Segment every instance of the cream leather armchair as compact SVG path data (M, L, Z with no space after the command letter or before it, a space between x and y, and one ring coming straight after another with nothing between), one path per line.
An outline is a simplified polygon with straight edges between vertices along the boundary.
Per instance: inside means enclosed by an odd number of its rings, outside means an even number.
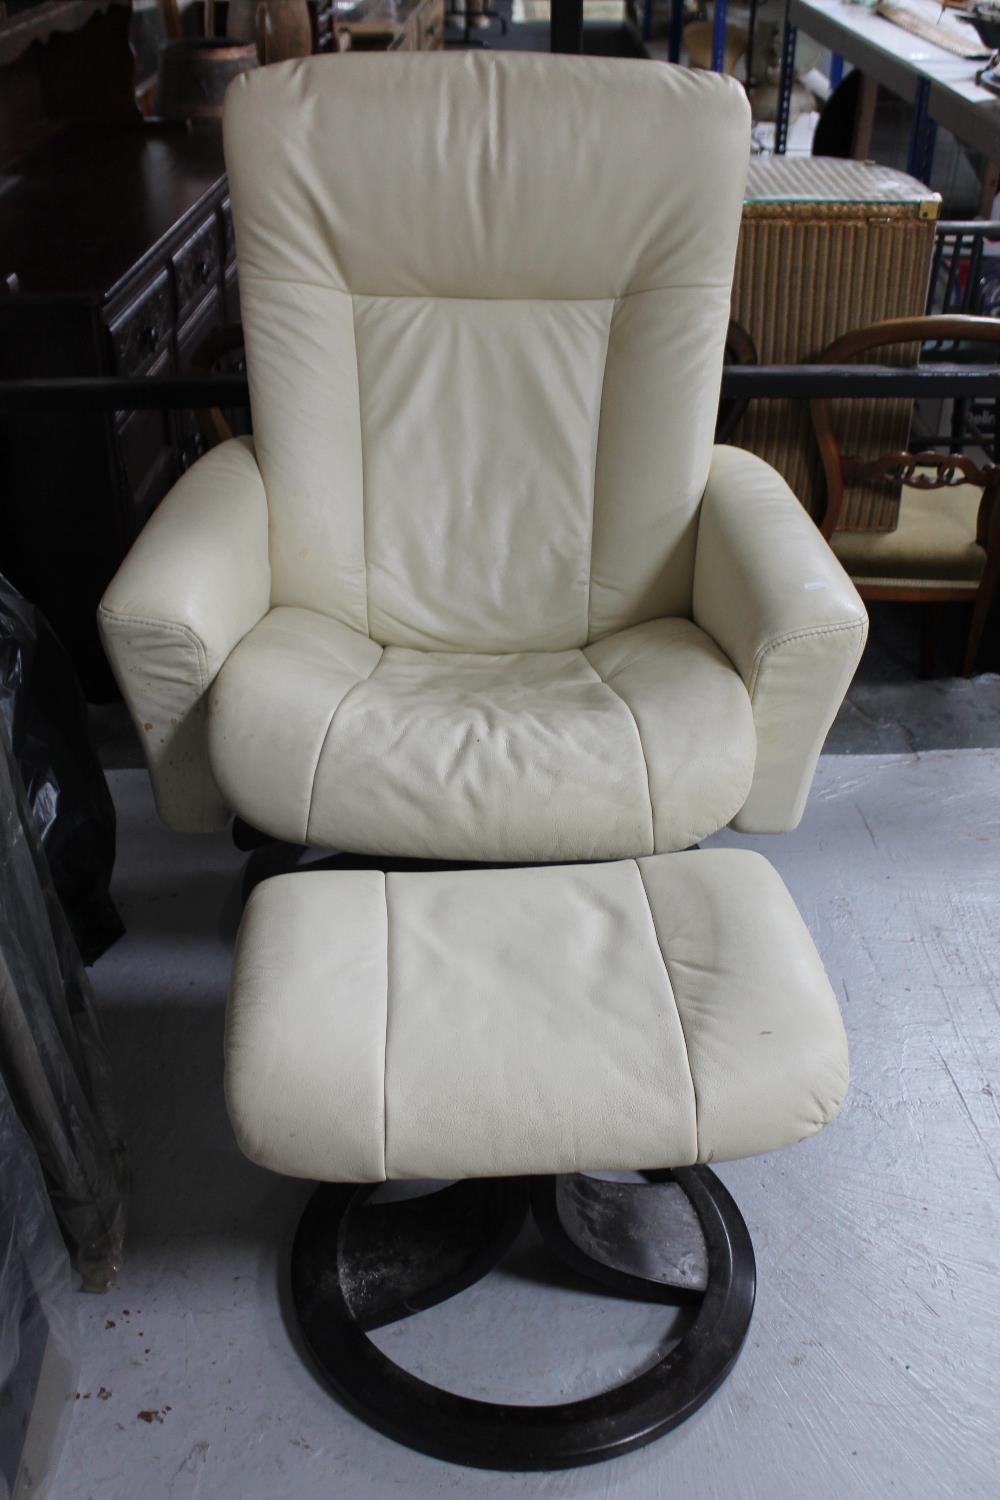
M377 854L502 862L608 859L687 847L728 823L747 831L788 830L800 819L821 744L864 647L866 612L843 570L784 482L756 457L712 444L749 140L749 108L734 81L647 62L476 53L308 59L243 75L229 90L225 122L255 436L225 444L199 460L161 505L108 589L99 614L108 653L145 744L160 815L178 830L217 829L234 813L279 839Z

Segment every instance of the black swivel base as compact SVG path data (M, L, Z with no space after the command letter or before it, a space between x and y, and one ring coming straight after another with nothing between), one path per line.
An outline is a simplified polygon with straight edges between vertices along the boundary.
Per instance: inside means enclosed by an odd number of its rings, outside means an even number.
M749 1325L755 1296L755 1261L747 1228L732 1198L710 1169L698 1167L645 1174L642 1181L619 1182L585 1176L462 1181L426 1195L394 1202L372 1202L375 1187L320 1186L306 1208L294 1244L291 1269L292 1298L305 1340L325 1380L346 1405L372 1426L409 1447L460 1464L499 1470L555 1470L601 1461L636 1449L671 1430L697 1410L726 1378L737 1358ZM593 1396L557 1405L506 1405L473 1399L436 1388L396 1365L368 1339L365 1333L435 1305L478 1281L500 1260L516 1239L530 1210L548 1247L568 1266L615 1296L682 1307L685 1326L653 1364L635 1377Z

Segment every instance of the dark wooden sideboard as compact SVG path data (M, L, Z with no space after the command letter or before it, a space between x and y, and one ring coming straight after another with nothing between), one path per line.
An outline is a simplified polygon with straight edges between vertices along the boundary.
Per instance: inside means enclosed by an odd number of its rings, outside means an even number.
M238 313L233 241L219 139L168 128L139 127L61 136L47 143L25 161L25 177L0 198L0 277L9 287L0 297L0 375L11 377L53 374L160 374L183 370L204 334ZM100 592L150 513L200 447L193 415L150 412L19 417L0 425L0 476L5 497L0 566L42 608L75 655L90 692L97 697L109 686L92 623ZM21 197L37 202L50 194L58 209L45 229L46 214L18 215Z
M130 46L131 7L127 0L9 0L0 7L0 378L87 375L154 375L185 372L197 347L216 328L239 317L235 254L219 128L144 122L136 103L136 61ZM155 506L202 448L193 412L57 413L0 418L0 570L44 610L75 660L89 698L99 701L115 693L96 632L95 610L104 588ZM442 45L444 0L401 0L387 45L428 48ZM334 48L334 0L314 0L310 7L315 50Z
M127 5L105 4L38 7L62 25L26 35L5 59L0 28L0 92L20 105L5 121L0 102L0 376L151 374L183 371L204 334L238 313L234 251L220 133L144 123L135 107ZM153 508L200 448L193 415L146 412L21 415L0 420L0 569L45 612L73 655L91 697L106 697L113 688L96 635L94 614L101 592Z

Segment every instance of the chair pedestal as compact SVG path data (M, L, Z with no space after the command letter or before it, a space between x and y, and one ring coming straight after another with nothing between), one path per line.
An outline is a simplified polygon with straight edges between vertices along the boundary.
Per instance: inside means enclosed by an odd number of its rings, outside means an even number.
M372 1201L376 1187L320 1185L308 1204L295 1238L291 1267L292 1298L305 1341L327 1384L362 1419L397 1441L441 1459L487 1469L522 1471L570 1468L627 1453L668 1432L700 1407L731 1372L748 1329L755 1296L755 1261L747 1227L729 1193L710 1169L695 1167L642 1174L641 1180L615 1181L579 1175L460 1181L430 1194L389 1202ZM366 1337L368 1332L439 1303L481 1280L512 1246L530 1212L548 1248L567 1266L611 1295L682 1308L680 1329L651 1366L623 1384L566 1404L527 1406L485 1402L433 1387L394 1363Z

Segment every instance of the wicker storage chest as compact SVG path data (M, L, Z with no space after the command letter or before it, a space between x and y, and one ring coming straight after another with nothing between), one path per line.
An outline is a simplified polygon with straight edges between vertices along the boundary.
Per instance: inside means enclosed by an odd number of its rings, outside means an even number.
M886 318L924 313L940 197L908 175L879 165L837 159L770 157L753 159L749 174L734 284L732 314L753 338L761 364L812 362L831 341L853 328ZM730 440L764 457L777 468L812 514L818 517L824 505L823 475L813 440L806 403L791 401L752 401ZM906 447L912 402L835 402L834 421L848 451L869 455ZM895 526L899 487L889 484L853 487L848 493L847 528L889 530ZM888 350L884 357L891 363L900 351Z

